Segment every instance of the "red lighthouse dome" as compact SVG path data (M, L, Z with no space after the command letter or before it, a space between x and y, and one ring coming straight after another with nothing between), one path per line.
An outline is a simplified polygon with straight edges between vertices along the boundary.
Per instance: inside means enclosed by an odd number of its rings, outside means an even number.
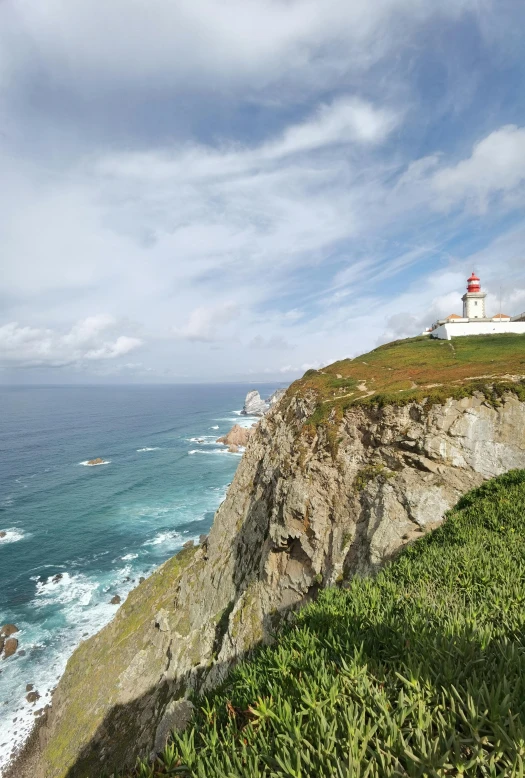
M467 284L467 291L470 293L480 292L480 280L473 271L472 274L468 279Z

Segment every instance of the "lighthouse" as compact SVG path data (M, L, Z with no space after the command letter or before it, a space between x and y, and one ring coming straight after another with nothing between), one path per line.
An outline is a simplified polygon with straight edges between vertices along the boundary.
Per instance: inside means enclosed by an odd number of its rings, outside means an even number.
M514 334L525 335L525 313L513 317L500 312L490 318L486 317L485 299L487 294L481 290L480 278L473 272L467 280L467 291L462 295L463 307L463 317L454 313L443 319L439 319L421 334L435 338L449 340L453 337L475 335L504 334Z
M485 303L486 293L481 291L480 280L473 271L467 282L467 292L462 296L463 306L463 318L468 319L485 319Z

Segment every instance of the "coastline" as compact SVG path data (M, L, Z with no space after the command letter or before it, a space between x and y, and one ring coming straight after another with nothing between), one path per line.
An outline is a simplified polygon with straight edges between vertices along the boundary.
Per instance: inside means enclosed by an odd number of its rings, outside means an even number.
M187 543L207 533L241 459L215 441L238 421L249 426L256 420L242 417L239 409L248 387L199 387L197 396L183 387L124 388L116 419L106 401L107 389L84 394L76 389L66 395L75 405L75 417L85 421L89 398L95 417L90 426L91 437L62 421L64 409L50 390L33 390L34 421L18 419L7 405L7 419L19 442L0 478L0 485L6 497L0 505L0 530L8 530L9 537L0 541L3 622L17 624L21 637L17 653L1 665L0 775L9 774L15 759L18 772L30 743L35 746L48 714L33 715L53 702L51 694L66 669L67 661L81 643L100 631L118 612L117 594L123 604L128 594ZM57 416L51 434L46 438L47 456L42 462L34 438L42 396ZM105 467L79 467L79 462L87 461L86 454L97 455L112 463ZM25 699L29 682L41 696L37 704ZM190 440L207 438L214 438L212 447ZM211 456L188 456L194 449ZM175 396L178 415L169 410Z
M16 655L2 665L2 705L0 776L35 775L27 756L38 748L40 734L48 719L47 708L53 704L53 692L64 673L69 659L78 647L112 621L130 592L191 540L196 543L200 535L207 533L240 461L242 450L231 452L216 440L236 426L250 427L259 420L228 409L236 406L230 401L219 403L208 391L206 411L192 397L192 414L178 426L175 438L164 420L169 414L163 413L160 422L166 430L162 437L154 436L155 425L145 418L139 438L126 434L124 449L84 443L84 457L72 455L69 462L45 463L46 467L18 468L12 481L18 489L9 500L9 509L21 505L21 497L30 499L42 493L45 507L55 482L61 494L65 476L76 490L66 507L73 519L78 511L78 488L88 489L96 499L105 483L117 481L123 494L134 493L135 483L144 483L144 473L159 481L145 507L112 497L108 506L109 516L85 535L102 541L102 552L93 556L94 568L89 556L76 561L69 550L56 560L41 558L40 568L33 563L24 577L26 591L32 592L23 611L2 607L4 621L18 624L22 638ZM17 529L17 543L4 541L1 551L10 553L9 560L24 559L31 544L40 556L41 523L34 529L20 524L15 515L6 526ZM121 540L110 549L104 548L106 531L114 532L115 527L124 529L131 541ZM107 467L77 467L89 452L100 453ZM36 705L26 699L28 682L32 684L41 697ZM50 504L50 538L55 535L55 512ZM114 434L111 424L104 423L104 435L110 439ZM46 631L43 635L38 624L45 618ZM180 498L169 496L180 492L179 482L184 490ZM189 456L194 451L212 456ZM30 511L40 518L41 508ZM202 477L209 486L202 490ZM35 709L46 711L34 717ZM134 527L143 531L138 536ZM8 596L12 588L3 590Z

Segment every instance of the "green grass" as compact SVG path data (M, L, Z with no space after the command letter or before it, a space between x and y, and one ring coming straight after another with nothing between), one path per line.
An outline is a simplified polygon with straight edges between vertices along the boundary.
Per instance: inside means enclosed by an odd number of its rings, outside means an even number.
M525 770L525 470L508 472L464 496L439 529L411 545L375 578L353 579L346 588L327 589L278 634L275 645L259 649L235 669L223 687L197 700L198 710L190 729L171 743L155 763L141 763L133 775L145 778L176 774L198 778L350 778L408 776L524 776Z
M340 418L349 406L359 404L376 405L399 404L425 400L430 404L441 403L450 397L460 398L481 390L491 402L497 403L501 394L509 389L525 400L525 382L516 379L525 376L525 335L497 335L458 337L449 342L423 336L389 343L354 359L337 362L319 371L310 370L300 379L292 384L287 394L289 403L296 396L307 396L316 398L317 406L309 422L313 427L324 424L330 416Z

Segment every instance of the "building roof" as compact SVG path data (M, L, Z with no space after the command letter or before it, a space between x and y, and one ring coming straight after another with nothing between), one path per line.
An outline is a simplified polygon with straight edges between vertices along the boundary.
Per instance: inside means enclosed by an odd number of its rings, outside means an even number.
M459 319L464 318L456 314L452 314L445 318L448 320L453 319Z
M511 317L506 314L500 313L499 313L492 317L494 319L498 319L505 318L510 319Z

